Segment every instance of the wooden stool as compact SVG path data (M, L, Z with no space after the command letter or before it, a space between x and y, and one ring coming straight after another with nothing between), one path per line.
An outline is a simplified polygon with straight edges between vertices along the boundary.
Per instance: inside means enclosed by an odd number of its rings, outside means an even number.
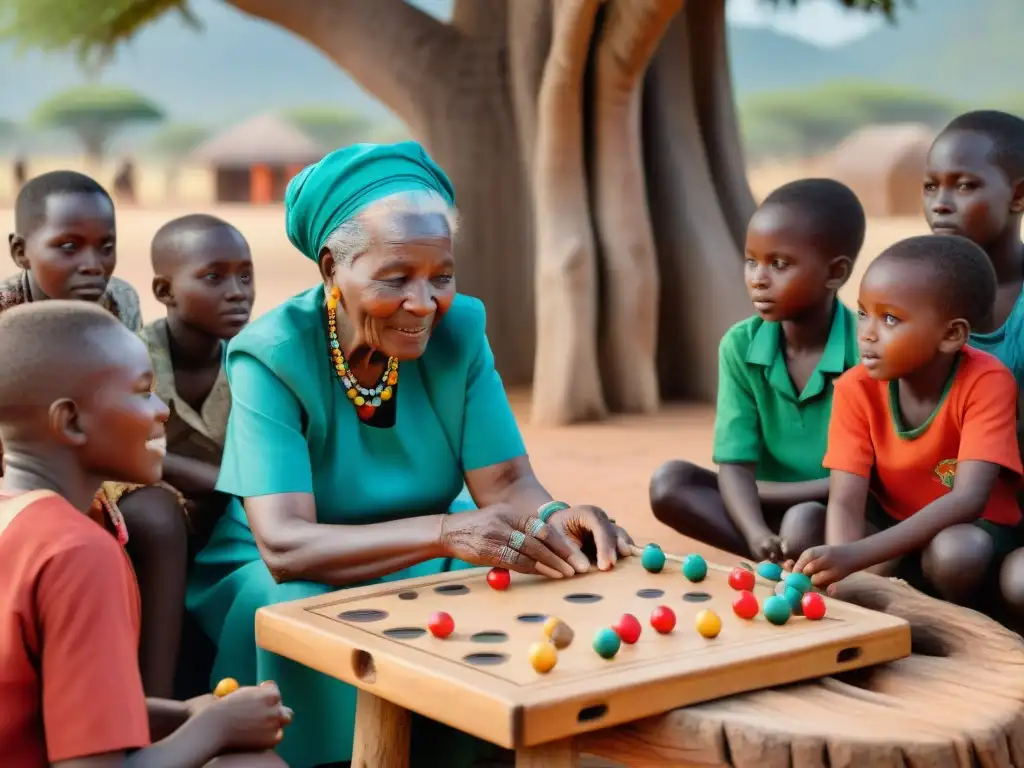
M844 675L726 698L579 737L575 746L581 752L599 755L629 766L698 768L925 768L1024 768L1024 640L980 613L930 598L899 581L859 573L846 581L838 598L905 618L912 625L914 653L911 657Z

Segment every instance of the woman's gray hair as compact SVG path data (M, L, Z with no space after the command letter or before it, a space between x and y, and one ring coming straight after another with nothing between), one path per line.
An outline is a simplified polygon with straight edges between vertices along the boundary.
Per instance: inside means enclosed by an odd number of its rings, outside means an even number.
M343 223L329 235L325 244L333 255L337 265L347 265L357 256L369 250L375 237L391 241L401 240L403 234L396 221L398 215L411 214L443 215L447 223L450 237L455 240L459 224L457 211L438 193L431 191L411 191L393 194L376 201L354 217Z

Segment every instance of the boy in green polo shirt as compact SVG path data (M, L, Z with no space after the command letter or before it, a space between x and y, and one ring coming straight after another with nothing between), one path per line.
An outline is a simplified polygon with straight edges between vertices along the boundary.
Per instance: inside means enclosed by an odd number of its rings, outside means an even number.
M655 472L649 488L654 517L681 533L712 546L752 559L781 561L823 542L829 472L821 466L826 448L834 379L859 362L856 340L856 316L836 296L848 277L865 239L866 217L858 198L847 186L830 179L804 179L782 186L766 198L749 221L745 247L745 282L756 314L732 327L721 339L719 354L719 385L713 456L719 473L682 460L668 461Z

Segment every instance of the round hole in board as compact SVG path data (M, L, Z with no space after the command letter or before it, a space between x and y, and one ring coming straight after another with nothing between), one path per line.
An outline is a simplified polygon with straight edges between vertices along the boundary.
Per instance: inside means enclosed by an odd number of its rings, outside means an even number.
M565 600L572 603L579 603L584 604L597 602L603 599L602 596L592 593L572 593L565 596Z
M401 600L414 600L418 598L418 593L414 591L405 591L398 594L398 598Z
M641 598L648 599L656 599L662 597L664 594L664 590L648 588L637 591L636 595Z
M469 588L462 584L450 584L446 585L437 586L434 591L439 594L449 596L466 594L470 591Z
M509 657L507 654L487 652L469 654L464 657L463 661L469 664L481 666L492 666L501 664L507 661Z
M361 680L368 683L374 683L376 674L374 661L371 654L362 650L355 650L352 655L352 665L355 675Z
M582 723L596 720L602 717L607 713L608 707L604 704L599 704L582 708L577 715L578 722Z
M683 595L683 600L689 602L704 602L712 599L712 596L706 592L692 591L694 592L688 592Z
M363 623L378 621L388 617L388 612L374 609L358 609L341 612L337 617L344 621Z
M506 633L499 631L482 631L471 636L471 641L481 643L499 643L506 642L509 638Z
M543 614L533 613L524 613L526 614L521 614L516 617L518 621L525 623L542 623L546 620L547 616Z
M418 638L426 634L426 630L418 627L399 627L385 630L383 634L391 639L402 640L410 640Z
M837 663L847 663L855 660L861 656L861 648L857 647L849 647L838 651L836 659Z

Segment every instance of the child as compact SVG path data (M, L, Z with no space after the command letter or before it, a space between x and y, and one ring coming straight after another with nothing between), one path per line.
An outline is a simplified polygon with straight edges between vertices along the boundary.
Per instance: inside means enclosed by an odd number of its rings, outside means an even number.
M811 576L814 584L825 587L863 568L894 572L949 601L964 603L977 594L991 566L1015 547L1021 514L1015 495L1022 471L1016 436L1017 387L1010 371L994 355L966 346L972 325L989 318L996 295L996 275L985 253L971 241L955 235L929 235L902 240L881 254L869 267L859 289L858 342L863 363L837 380L825 465L831 472L827 518L827 544L804 551L794 568Z
M90 177L71 171L55 171L31 179L20 190L15 203L15 232L9 236L10 255L21 272L0 283L0 311L22 304L47 299L77 299L98 303L116 316L131 330L138 331L142 325L139 297L131 285L111 275L116 265L115 207L107 191Z
M281 766L281 762L271 751L291 717L274 684L240 690L221 699L206 696L187 702L145 701L137 665L138 595L128 560L114 538L86 515L103 477L150 484L161 478L164 404L152 394L153 374L143 343L104 309L79 301L50 301L12 309L0 318L0 433L8 451L8 470L0 485L0 765L32 768L72 762L81 768L135 765L190 767L205 765L222 753L250 751L217 759L218 765Z
M155 234L151 248L154 296L166 307L167 317L147 324L140 334L148 347L156 377L155 392L170 408L163 482L149 486L121 483L104 483L105 498L123 515L130 537L125 545L137 572L143 605L140 665L147 695L172 696L183 618L189 551L201 548L225 505L223 496L215 491L231 399L222 361L226 341L234 337L248 322L254 300L253 265L247 241L233 225L209 215L190 215L170 221Z
M923 188L925 214L933 233L958 233L983 248L995 270L997 289L993 312L972 328L969 343L998 357L1014 374L1019 390L1024 391L1024 296L1021 289L1024 281L1024 244L1021 240L1022 215L1024 211L1024 119L998 111L975 111L957 117L940 133L929 151ZM1024 614L1024 554L1023 550L1009 555L1002 566L1000 578L1001 592L1009 607ZM1021 426L1018 422L1018 445L1024 449Z
M98 303L120 319L130 330L138 331L142 324L139 297L129 284L112 276L116 263L115 215L113 203L108 193L93 178L71 171L54 171L31 179L20 190L15 203L15 232L9 236L10 255L22 272L0 282L0 312L18 305L48 299L76 299ZM0 445L0 476L3 472L3 451ZM116 520L111 523L120 528L120 521Z
M859 200L849 188L831 179L804 179L778 188L761 204L749 222L746 241L745 281L756 315L733 326L721 340L719 355L719 385L713 460L719 467L719 474L683 461L670 461L655 472L649 488L652 508L657 519L689 537L749 558L779 560L824 540L824 503L828 492L827 471L820 466L825 450L834 379L857 362L854 315L836 297L849 275L864 241L866 218Z

